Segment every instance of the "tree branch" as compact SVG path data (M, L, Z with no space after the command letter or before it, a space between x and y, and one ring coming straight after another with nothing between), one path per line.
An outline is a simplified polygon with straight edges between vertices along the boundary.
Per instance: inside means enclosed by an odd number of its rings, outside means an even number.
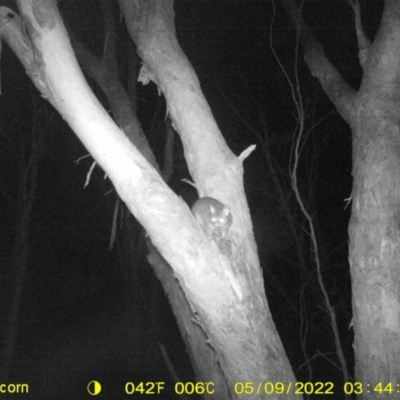
M301 15L301 10L296 4L294 0L281 0L282 4L289 15L295 28L299 31L300 37L300 41L303 47L305 54L305 60L309 68L312 75L318 79L324 90L342 117L350 124L350 117L354 108L356 93L350 86L346 84L339 73L330 61L326 57L321 45L315 36L314 36Z

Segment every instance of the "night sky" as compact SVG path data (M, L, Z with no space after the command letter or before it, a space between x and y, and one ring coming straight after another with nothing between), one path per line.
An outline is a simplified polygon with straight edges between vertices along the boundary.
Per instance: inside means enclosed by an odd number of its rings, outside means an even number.
M35 390L29 398L63 398L60 393L73 391L75 400L87 397L78 395L91 379L102 380L110 389L108 398L125 398L115 387L126 381L171 381L168 370L159 353L159 345L164 345L181 380L195 380L181 337L164 293L146 260L146 246L138 223L133 239L137 257L131 262L136 274L128 274L119 266L117 245L110 249L110 239L117 194L99 166L95 168L88 186L84 187L93 159L59 115L40 95L9 48L3 44L1 63L0 128L0 297L0 339L3 344L15 287L18 258L15 249L22 206L21 186L25 176L28 190L35 188L29 225L27 269L23 280L17 339L9 381L28 381ZM307 228L290 186L289 167L297 123L291 89L270 47L294 84L296 68L306 113L306 136L298 171L299 187L306 205L315 222L322 255L322 272L335 309L348 364L353 366L351 318L351 301L347 230L351 206L345 207L351 192L351 132L304 64L301 47L296 65L295 58L296 36L288 17L277 1L272 28L273 3L266 1L180 1L175 2L177 38L198 76L205 95L228 146L237 155L254 143L258 148L245 162L245 187L252 216L267 295L273 317L297 379L301 381L341 381L330 324L317 283ZM346 1L305 1L304 17L324 47L325 53L349 85L357 89L362 79L357 53L353 13ZM65 1L59 2L62 15L70 30L97 55L101 55L104 36L100 9L97 1ZM153 83L143 87L138 83L138 116L159 163L163 163L166 106ZM193 188L182 182L183 177L190 180L178 135L174 149L175 169L168 185L191 206L197 196ZM121 83L127 84L127 50L132 44L115 2L114 16L118 22L118 53ZM382 1L362 1L363 25L372 40L380 20ZM299 267L299 255L284 212L285 208L291 213L308 265L306 270ZM37 161L37 180L32 184L32 155L38 145L40 149ZM105 108L109 109L106 99L94 82L86 77ZM301 349L302 327L306 321L308 330L305 340L306 355ZM136 294L134 307L128 294L133 290ZM274 167L278 181L271 174L271 162ZM151 340L144 340L150 332L155 332Z

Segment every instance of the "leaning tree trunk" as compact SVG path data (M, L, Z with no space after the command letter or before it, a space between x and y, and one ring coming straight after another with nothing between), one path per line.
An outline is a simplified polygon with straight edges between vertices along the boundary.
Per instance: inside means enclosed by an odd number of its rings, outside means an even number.
M269 399L280 398L270 383L283 382L278 392L289 392L288 398L298 398L293 391L294 376L271 317L265 296L263 280L243 185L243 161L252 149L245 151L238 158L229 150L215 122L200 89L200 85L191 65L185 57L176 40L173 19L172 1L164 0L120 2L132 36L144 63L141 75L142 82L153 80L164 94L174 126L181 136L190 171L201 196L214 196L232 208L233 222L223 248L217 246L199 226L185 203L169 189L157 172L115 124L90 90L78 66L63 25L53 0L36 0L32 2L19 0L24 23L10 10L3 14L6 21L1 32L25 66L30 77L42 93L62 115L113 183L122 200L146 230L151 240L171 267L175 278L179 283L191 314L185 321L188 326L200 328L204 333L200 340L213 356L212 363L202 364L202 352L193 351L204 376L220 371L230 391L229 398L241 398L245 395L255 399L263 399L267 390Z

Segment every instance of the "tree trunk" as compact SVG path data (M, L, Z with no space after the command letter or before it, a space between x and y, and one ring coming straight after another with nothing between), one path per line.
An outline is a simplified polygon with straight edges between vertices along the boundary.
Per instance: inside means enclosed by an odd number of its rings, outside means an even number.
M360 64L363 69L363 81L357 93L345 83L338 72L325 56L321 47L301 17L294 0L281 0L299 32L305 51L305 58L312 74L317 78L342 117L350 124L353 136L353 169L352 214L349 228L350 246L350 264L352 280L355 364L355 380L363 385L357 387L358 393L368 399L381 398L386 394L395 394L399 389L396 384L400 375L400 302L399 298L400 278L400 126L399 120L400 54L400 3L395 0L386 0L380 27L371 46L361 24L360 6L356 0L349 2L353 5L358 43Z
M352 278L354 331L356 335L354 344L356 367L356 380L373 386L381 382L397 382L400 375L400 306L399 302L400 276L400 143L398 115L398 105L382 100L371 92L360 95L359 111L352 124L353 136L353 178L354 176L352 214L349 228L350 242L350 259ZM376 392L375 397L383 396Z

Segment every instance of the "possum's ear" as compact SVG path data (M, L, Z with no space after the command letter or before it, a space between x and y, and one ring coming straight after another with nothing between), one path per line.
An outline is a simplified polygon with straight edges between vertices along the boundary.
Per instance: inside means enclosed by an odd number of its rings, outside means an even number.
M228 215L230 214L230 208L228 206L224 206L223 211L223 215L227 216Z

